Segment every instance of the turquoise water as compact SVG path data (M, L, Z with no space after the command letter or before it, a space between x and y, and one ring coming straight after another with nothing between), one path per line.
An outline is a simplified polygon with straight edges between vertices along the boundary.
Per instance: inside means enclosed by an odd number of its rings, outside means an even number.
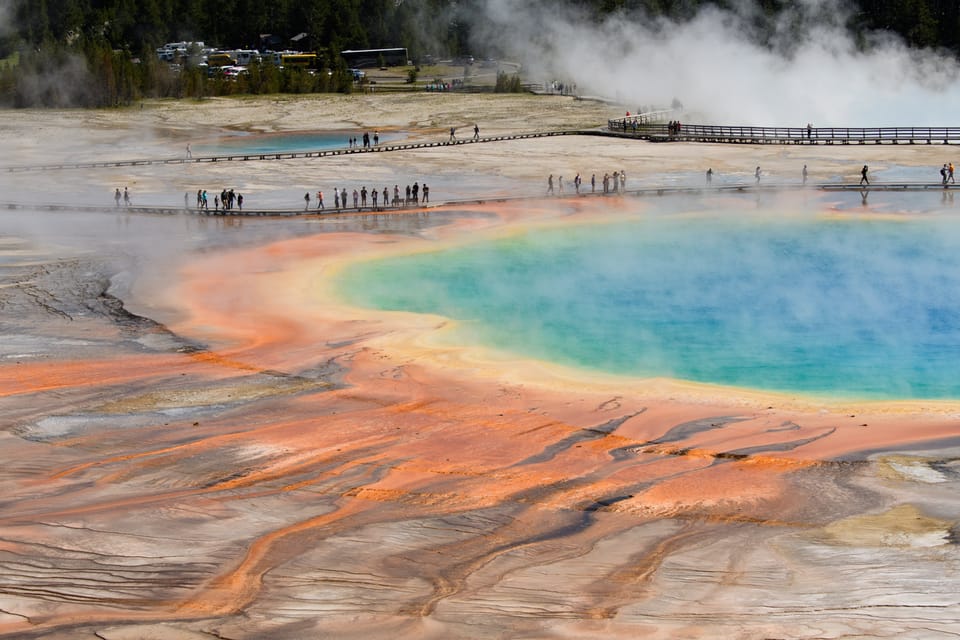
M835 396L874 398L960 398L960 235L951 220L857 220L688 218L663 217L612 225L570 226L445 250L358 264L343 273L339 289L351 303L374 308L440 314L460 321L459 337L529 357L616 374L669 377L735 386Z
M194 147L193 152L198 154L223 155L254 153L293 153L311 151L318 151L348 147L349 138L356 138L358 145L362 146L363 131L343 131L338 132L266 134L254 135L239 135L221 140L215 143L199 144ZM380 133L379 138L380 145L399 139L400 135ZM372 145L373 132L371 129L370 133Z

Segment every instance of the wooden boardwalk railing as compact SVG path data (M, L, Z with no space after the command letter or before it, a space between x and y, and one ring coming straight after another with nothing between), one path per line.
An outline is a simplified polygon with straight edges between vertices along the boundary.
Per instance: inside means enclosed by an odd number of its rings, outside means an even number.
M654 141L674 141L753 144L947 144L960 143L960 127L900 127L878 128L828 127L768 127L683 124L676 131L666 124L643 124L631 118L622 118L608 121L607 131Z

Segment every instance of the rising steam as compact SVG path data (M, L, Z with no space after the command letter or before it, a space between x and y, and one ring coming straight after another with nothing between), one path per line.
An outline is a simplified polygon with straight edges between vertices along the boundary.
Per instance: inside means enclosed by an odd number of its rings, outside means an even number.
M500 48L505 56L515 56L536 80L576 83L578 94L614 98L635 110L642 105L670 105L676 98L697 121L727 124L846 126L948 125L957 121L956 105L960 104L960 85L955 58L937 52L912 50L890 34L872 33L860 48L843 25L848 13L830 1L807 0L784 13L761 34L757 30L757 10L750 2L731 12L708 6L687 22L616 13L598 22L576 12L519 0L488 0L484 17L476 22L477 37Z

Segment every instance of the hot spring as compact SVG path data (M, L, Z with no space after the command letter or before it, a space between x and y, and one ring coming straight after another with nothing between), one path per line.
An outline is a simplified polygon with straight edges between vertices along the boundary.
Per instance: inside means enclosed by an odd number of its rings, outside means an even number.
M363 131L351 131L304 132L261 134L240 134L194 145L193 152L197 154L218 155L232 155L266 153L298 153L312 151L321 151L348 147L349 138L355 138L358 145L362 144ZM382 145L402 139L403 134L378 132L379 144ZM374 131L370 129L371 145Z
M456 320L456 341L480 344L523 356L594 371L642 377L668 377L714 384L833 397L885 399L960 398L960 234L955 219L936 217L701 214L643 216L625 221L521 230L513 235L410 255L357 263L343 272L337 286L349 303L378 309L437 314Z

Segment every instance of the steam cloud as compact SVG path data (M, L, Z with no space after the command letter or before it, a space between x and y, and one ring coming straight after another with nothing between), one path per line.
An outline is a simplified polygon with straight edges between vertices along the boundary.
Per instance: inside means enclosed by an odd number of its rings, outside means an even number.
M947 126L956 119L956 106L960 101L957 62L948 54L910 49L892 35L871 33L866 51L859 49L843 23L848 13L830 0L806 0L784 14L772 28L765 46L755 43L756 6L748 2L734 12L707 7L684 23L615 13L598 23L572 10L563 11L524 0L488 0L484 16L475 25L478 37L521 62L532 77L577 84L577 94L615 98L636 110L642 105L669 106L675 99L681 101L689 117L706 123L803 126L810 121L815 126Z

